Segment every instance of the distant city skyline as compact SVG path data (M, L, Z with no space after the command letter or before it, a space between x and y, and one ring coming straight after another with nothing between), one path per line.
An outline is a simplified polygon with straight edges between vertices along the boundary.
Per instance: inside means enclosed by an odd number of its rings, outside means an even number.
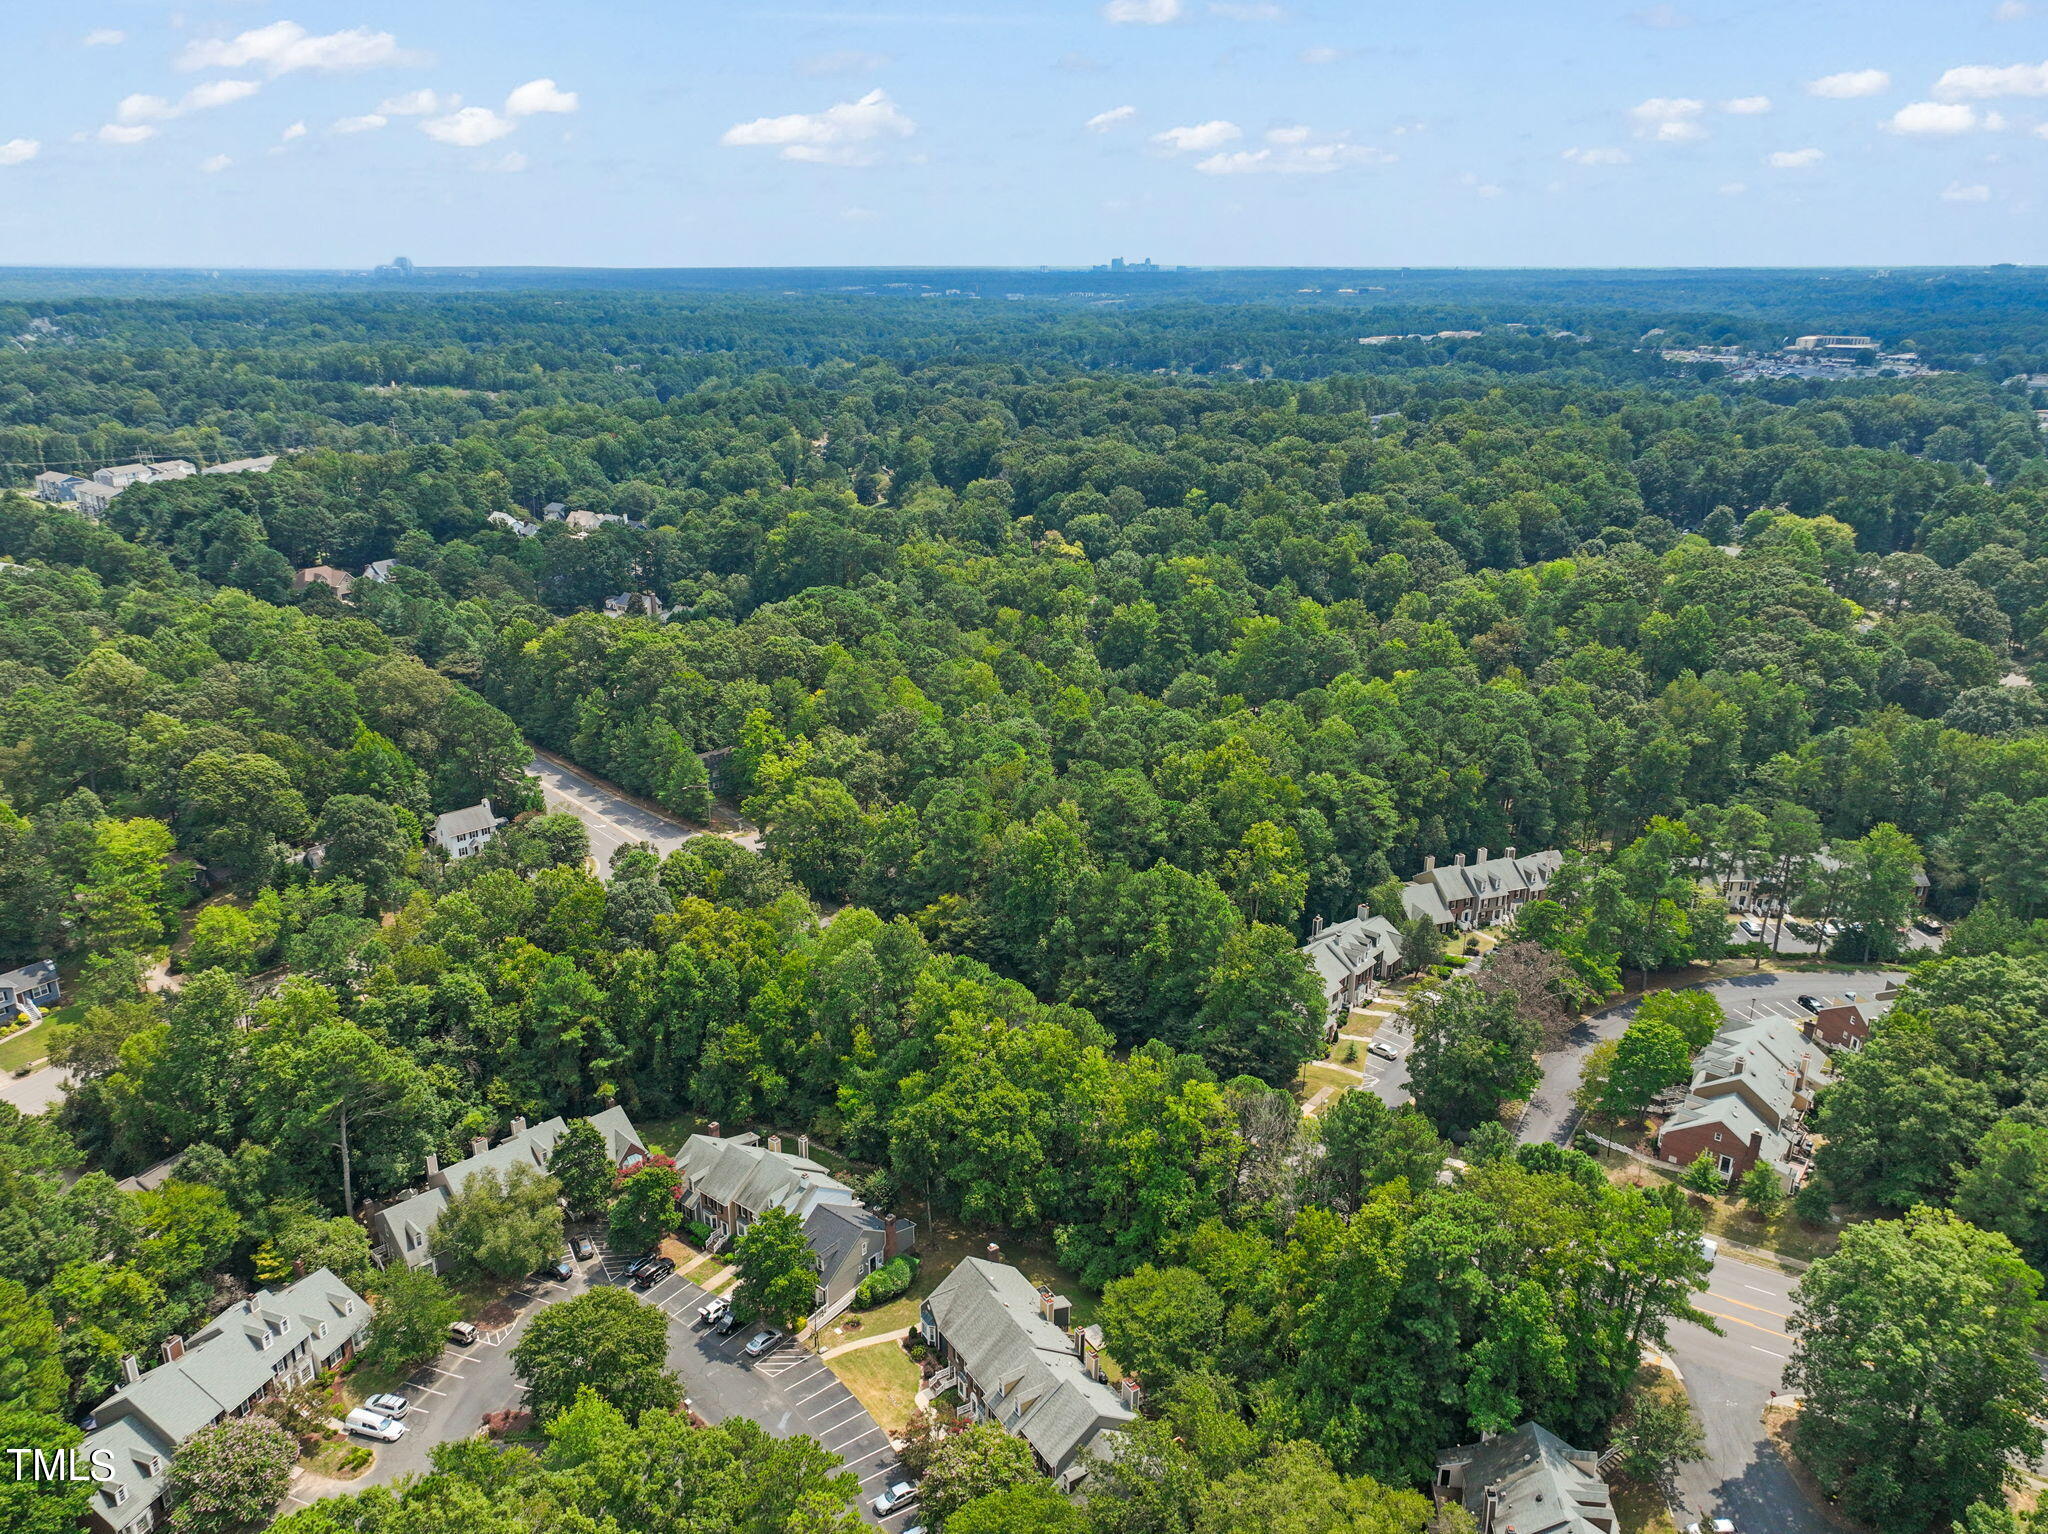
M370 268L402 252L422 266L1099 266L1120 254L1133 265L1396 266L1938 265L2041 260L2048 231L2048 0L1804 0L1797 5L1389 0L1378 7L1268 0L798 0L777 8L598 0L572 10L528 1L425 7L371 0L272 5L85 0L78 6L0 15L0 51L15 65L0 111L0 264Z

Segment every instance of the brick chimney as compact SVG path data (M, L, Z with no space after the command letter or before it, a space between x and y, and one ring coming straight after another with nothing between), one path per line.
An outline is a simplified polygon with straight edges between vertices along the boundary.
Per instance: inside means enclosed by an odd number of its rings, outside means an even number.
M1512 861L1516 859L1517 850L1515 846L1511 845L1504 849L1504 856L1507 860Z
M1437 862L1435 855L1427 855L1424 860L1424 874L1434 873Z
M1322 930L1324 925L1324 920L1322 916L1318 915L1312 919L1311 936L1319 935Z
M510 1133L515 1136L524 1134L528 1127L528 1120L523 1115L512 1118Z
M1462 851L1454 855L1454 866L1462 868L1466 865L1466 856Z
M710 1138L716 1139L721 1138L721 1124L717 1121L712 1121L706 1127L704 1132Z
M1488 861L1488 849L1483 846L1477 849L1474 859L1475 864L1483 864Z
M1369 906L1365 903L1360 903L1356 908L1357 918L1362 921L1368 918L1369 914Z
M804 1159L810 1159L811 1141L807 1134L798 1136L797 1145L797 1155Z
M481 1156L489 1147L489 1141L487 1136L480 1135L472 1138L470 1145L472 1156Z
M1761 1131L1752 1131L1749 1137L1748 1148L1753 1157L1761 1157Z
M304 1258L295 1258L292 1264L292 1271L295 1279L304 1279L307 1275L307 1268Z
M886 1263L897 1254L897 1218L893 1215L884 1215L883 1220L883 1258Z
M166 1363L174 1362L182 1358L186 1350L182 1335L174 1334L164 1340L162 1347L163 1358Z
M426 1154L425 1163L426 1176L430 1180L439 1175L440 1165L438 1153L430 1151Z
M782 1149L782 1137L778 1134L770 1134L767 1139L767 1149L772 1153L780 1153Z
M121 1361L121 1368L124 1382L131 1384L139 1381L142 1373L138 1357L132 1353L124 1356Z

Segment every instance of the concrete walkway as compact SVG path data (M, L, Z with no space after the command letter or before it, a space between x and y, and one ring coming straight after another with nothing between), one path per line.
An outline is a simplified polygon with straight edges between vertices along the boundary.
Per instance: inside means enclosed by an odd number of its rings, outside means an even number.
M903 1328L887 1332L864 1337L828 1348L818 1355L822 1359L828 1361L843 1354L859 1349L902 1340L910 1335L911 1328Z

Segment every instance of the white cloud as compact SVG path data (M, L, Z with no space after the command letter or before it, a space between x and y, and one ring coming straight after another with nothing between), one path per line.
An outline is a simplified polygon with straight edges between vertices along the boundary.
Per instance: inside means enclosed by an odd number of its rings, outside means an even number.
M1277 21L1285 18L1286 12L1283 7L1268 0L1211 0L1208 9L1210 13L1226 19L1241 21Z
M1705 110L1705 102L1690 98L1649 98L1630 110L1629 115L1635 124L1637 135L1665 142L1685 142L1706 138L1706 131L1696 120Z
M2024 0L2003 0L1993 10L1993 19L2000 22L2011 22L2026 19L2031 13L2032 7Z
M178 106L180 111L191 111L215 108L245 99L257 93L261 87L256 81L237 79L223 79L203 83L189 90Z
M521 173L528 169L530 162L524 153L513 150L485 163L484 169L493 173L514 174Z
M1806 88L1809 94L1828 99L1855 99L1879 94L1891 87L1891 76L1881 69L1865 69L1838 73L1818 78L1808 83Z
M1766 163L1774 169L1803 169L1815 166L1825 159L1825 152L1817 148L1808 147L1795 150L1774 152L1767 156Z
M1348 57L1348 51L1329 45L1313 45L1300 51L1297 57L1300 62L1314 66L1319 66L1334 63Z
M1211 175L1256 174L1321 175L1360 165L1379 165L1393 162L1396 157L1380 149L1335 140L1317 143L1287 143L1272 147L1213 154L1195 163L1194 170Z
M115 115L117 122L130 124L153 119L166 119L176 115L176 110L170 102L163 97L142 93L134 93L125 97L117 104Z
M823 76L856 73L870 73L887 67L895 62L892 55L858 50L839 50L805 57L799 60L796 66L801 73L812 76Z
M390 97L380 102L375 110L377 114L388 116L421 116L452 111L461 105L460 95L438 93L432 89L422 88Z
M300 120L286 127L280 135L280 140L287 142L305 136L309 130L305 121Z
M1722 104L1723 112L1735 115L1761 115L1770 112L1772 108L1771 97L1764 95L1755 95L1726 100Z
M1897 111L1885 125L1895 133L1920 135L1925 134L1947 135L1968 132L1980 126L1980 120L1975 108L1966 104L1926 101L1909 104Z
M811 163L847 165L869 165L879 158L878 142L891 138L907 138L916 132L916 124L879 88L854 101L835 104L821 112L765 117L732 126L719 139L726 147L770 147L778 149L782 158Z
M1955 67L1944 72L1935 85L1933 94L1942 100L1988 99L2007 96L2034 97L2048 95L2048 61L2040 64L2017 64L2004 66L1976 65Z
M427 118L420 123L421 130L437 141L461 147L477 147L504 137L514 131L517 124L485 107L472 106L438 117Z
M514 117L548 113L572 113L579 108L579 93L560 90L552 78L542 77L518 86L508 94L504 109L506 114Z
M101 126L94 136L99 142L120 145L131 145L140 143L155 136L158 130L153 126L142 124L119 124L109 123Z
M275 76L298 70L345 71L419 61L419 56L400 49L392 34L358 27L323 35L312 35L303 26L291 21L281 21L243 32L232 39L197 40L187 45L177 61L180 69L231 68L259 65Z
M1683 28L1692 25L1692 17L1669 3L1657 3L1632 13L1630 19L1644 27L1660 30L1670 30Z
M1942 200L1952 202L1976 203L1987 202L1991 199L1991 190L1987 185L1952 183L1939 194Z
M1631 158L1626 151L1613 148L1586 148L1575 147L1564 150L1561 157L1573 163L1590 166L1617 165L1629 163Z
M1183 14L1183 0L1107 0L1101 11L1103 18L1113 24L1163 25L1180 20Z
M231 157L223 153L211 156L201 161L198 168L203 172L209 174L216 174L228 168L233 162Z
M1138 115L1134 105L1122 105L1096 114L1087 120L1084 126L1091 132L1103 133L1130 122Z
M35 158L39 154L41 146L40 141L23 137L0 142L0 166L9 166L24 163Z
M1195 153L1215 150L1242 137L1242 131L1236 124L1223 120L1213 120L1202 124L1173 127L1153 135L1150 142L1171 153Z
M84 46L90 47L119 45L126 41L126 32L113 28L97 28L87 32L82 41Z
M389 118L376 112L343 118L336 121L329 131L340 134L351 134L376 130L387 126Z

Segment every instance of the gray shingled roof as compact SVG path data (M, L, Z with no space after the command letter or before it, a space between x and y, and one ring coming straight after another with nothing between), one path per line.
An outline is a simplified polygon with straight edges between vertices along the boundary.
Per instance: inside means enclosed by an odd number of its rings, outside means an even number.
M489 800L479 804L444 813L436 818L433 833L436 840L444 842L451 841L460 835L491 830L498 822Z
M924 1301L932 1321L974 1383L994 1421L1027 1441L1056 1476L1064 1476L1101 1436L1135 1419L1111 1388L1086 1373L1068 1335L1041 1315L1039 1292L1024 1274L1016 1268L968 1257Z
M1518 1534L1603 1534L1617 1525L1609 1489L1597 1472L1597 1456L1577 1449L1538 1424L1530 1423L1484 1443L1453 1450L1440 1457L1439 1465L1465 1465L1461 1501L1483 1527ZM1489 1499L1493 1505L1491 1521L1485 1517Z

